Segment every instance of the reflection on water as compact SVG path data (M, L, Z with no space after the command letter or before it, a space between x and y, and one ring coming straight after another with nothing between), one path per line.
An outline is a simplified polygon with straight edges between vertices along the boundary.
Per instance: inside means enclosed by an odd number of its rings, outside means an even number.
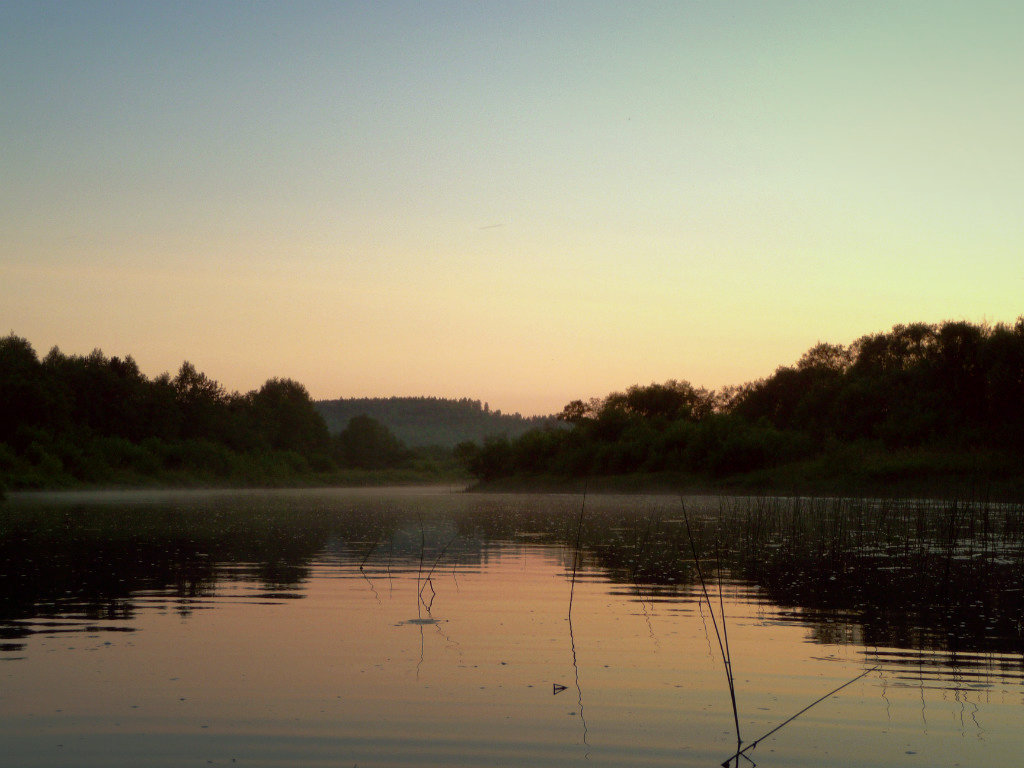
M813 709L749 753L761 765L1003 764L1019 745L1024 671L1022 660L1024 543L1019 507L699 498L684 500L693 528L687 535L679 498L591 496L581 519L579 496L459 496L428 489L398 490L59 494L16 497L0 509L0 669L0 737L10 746L0 765L80 766L216 764L267 765L717 765L736 749L732 713L717 644L691 553L696 548L709 589L725 611L742 730L749 743L822 695L876 665L879 669Z

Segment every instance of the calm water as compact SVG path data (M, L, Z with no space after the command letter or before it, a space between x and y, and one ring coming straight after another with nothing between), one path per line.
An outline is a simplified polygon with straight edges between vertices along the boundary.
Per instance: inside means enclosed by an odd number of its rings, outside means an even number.
M809 505L790 518L755 502L701 498L679 498L594 496L581 497L455 495L431 489L282 492L165 492L19 496L0 507L0 765L5 766L517 766L717 766L736 750L733 712L714 623L728 631L741 733L749 743L830 691L873 669L760 744L750 755L760 766L1001 766L1017 764L1024 739L1020 536L1017 511L885 510L881 517ZM693 564L690 541L698 551L715 618L709 613Z

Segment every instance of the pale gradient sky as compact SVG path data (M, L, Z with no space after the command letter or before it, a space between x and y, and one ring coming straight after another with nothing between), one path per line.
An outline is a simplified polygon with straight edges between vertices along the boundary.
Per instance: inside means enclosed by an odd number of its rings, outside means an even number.
M593 2L469 3L15 2L0 2L0 332L25 336L42 356L55 344L67 353L132 354L147 375L176 371L185 358L229 388L247 392L274 375L298 379L318 398L411 395L479 398L507 412L552 413L569 401L673 377L711 388L761 378L821 340L844 343L904 321L1014 321L1024 309L1024 4L1000 2Z

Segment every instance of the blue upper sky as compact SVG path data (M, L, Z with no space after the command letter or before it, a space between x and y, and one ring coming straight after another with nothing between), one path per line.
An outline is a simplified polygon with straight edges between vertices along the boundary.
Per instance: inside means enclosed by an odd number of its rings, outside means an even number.
M8 2L0 6L0 330L26 336L42 355L54 344L69 353L133 354L149 375L176 369L185 358L232 389L251 390L273 375L296 377L318 397L412 394L477 397L508 411L549 412L576 398L674 377L711 387L758 378L793 360L818 340L841 342L909 320L1011 321L1024 311L1024 86L1024 7L1009 3L636 2L312 3Z

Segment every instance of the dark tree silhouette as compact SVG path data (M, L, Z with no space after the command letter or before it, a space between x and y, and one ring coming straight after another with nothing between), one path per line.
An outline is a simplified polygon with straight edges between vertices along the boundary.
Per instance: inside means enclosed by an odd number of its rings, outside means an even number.
M402 463L407 457L408 453L403 444L382 424L369 416L362 415L352 418L347 427L335 437L341 461L346 466L367 469L377 469L396 466Z

